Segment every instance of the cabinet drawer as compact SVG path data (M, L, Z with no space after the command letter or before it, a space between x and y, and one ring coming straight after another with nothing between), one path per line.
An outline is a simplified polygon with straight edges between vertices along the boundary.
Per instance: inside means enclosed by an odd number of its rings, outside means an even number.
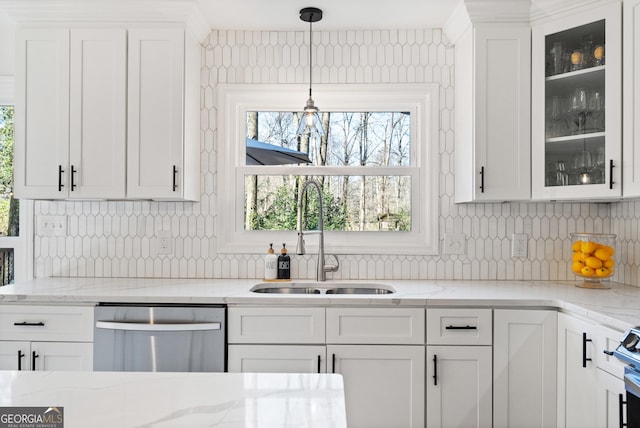
M67 306L46 306L0 305L0 340L58 341L93 342L93 307Z
M325 308L253 308L231 307L228 310L228 337L229 343L271 343L275 344L288 343L304 344L319 343L325 344Z
M602 351L612 351L617 348L624 333L610 328L599 325L595 330L594 333L596 337L597 348L594 350L597 368L598 367L621 379L624 377L624 368L626 364L614 356L607 355Z
M327 343L339 344L343 343L356 344L424 344L425 336L425 310L421 308L327 308Z
M492 345L492 309L433 309L429 308L427 311L427 343L431 345Z

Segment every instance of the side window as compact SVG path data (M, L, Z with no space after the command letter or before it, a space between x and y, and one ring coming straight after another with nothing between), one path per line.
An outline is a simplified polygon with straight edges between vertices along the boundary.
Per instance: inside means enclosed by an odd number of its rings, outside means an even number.
M33 201L24 200L20 201L13 197L13 168L14 130L19 124L14 123L15 111L14 79L9 76L0 76L0 286L17 281L27 280L33 277Z
M15 255L14 247L9 240L2 238L19 236L20 228L20 221L19 201L13 197L13 157L14 135L14 108L10 105L1 105L0 110L0 286L12 283L15 278L15 271L14 267Z

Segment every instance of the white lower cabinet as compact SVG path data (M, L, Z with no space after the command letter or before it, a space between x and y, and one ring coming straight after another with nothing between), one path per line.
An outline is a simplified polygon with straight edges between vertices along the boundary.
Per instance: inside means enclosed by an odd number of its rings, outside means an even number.
M511 310L495 309L494 314L494 350L493 373L494 403L493 401L494 427L504 428L531 427L548 428L556 425L556 386L557 312L553 310Z
M426 426L430 428L451 427L492 427L492 310L487 308L428 308L426 312L427 319L426 350Z
M426 346L427 361L426 380L426 427L492 427L492 378L491 374L492 354L492 346Z
M93 371L93 343L43 342L13 341L2 341L0 345L0 370L45 371Z
M352 428L424 428L425 378L425 313L424 308L364 308L236 307L228 307L228 372L332 372L342 374L344 379L348 426Z
M596 378L597 370L594 358L596 350L593 333L595 326L581 319L561 313L558 316L558 428L586 428L590 427L599 428L596 422Z
M623 426L624 418L622 415L623 404L622 403L625 397L625 388L623 379L617 377L599 368L596 374L596 426L603 428L618 428Z
M620 427L619 394L624 392L623 369L624 365L614 357L604 354L603 350L613 350L622 333L603 326L594 324L576 316L560 313L558 317L558 428L589 427L599 428L611 426Z
M93 370L93 307L18 305L0 305L0 370L45 370L49 371L56 370L72 371L76 370L89 371Z
M344 378L347 420L349 428L403 428L424 426L425 362L424 346L376 345L327 345L327 354L331 371L342 374Z

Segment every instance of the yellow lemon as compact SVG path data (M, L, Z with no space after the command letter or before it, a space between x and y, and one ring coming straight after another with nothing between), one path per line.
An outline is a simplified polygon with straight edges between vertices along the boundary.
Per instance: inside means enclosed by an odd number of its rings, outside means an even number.
M613 247L606 245L605 245L601 248L607 251L611 257L615 254L615 251Z
M576 261L572 264L572 268L573 272L577 273L581 273L582 269L584 266L583 262L579 261Z
M574 252L581 251L581 246L583 241L579 240L576 240L572 245L572 249Z
M615 263L616 262L612 259L609 259L603 262L603 264L604 267L611 269L614 267Z
M589 254L593 253L596 249L597 247L597 243L590 241L583 241L581 245L581 251L585 253Z
M572 261L576 262L579 261L583 261L584 259L583 253L580 251L576 251L578 252L574 252L572 256Z
M581 273L583 276L590 277L594 275L595 273L594 269L590 267L586 266L582 268Z
M592 257L588 257L585 261L586 266L587 266L593 269L597 269L601 267L602 267L602 262L599 258L591 256Z
M611 270L605 267L601 267L601 268L596 269L595 274L596 272L596 276L601 277L607 277L611 274Z
M608 250L603 247L598 249L594 252L594 256L598 258L599 260L604 261L608 260L612 257Z

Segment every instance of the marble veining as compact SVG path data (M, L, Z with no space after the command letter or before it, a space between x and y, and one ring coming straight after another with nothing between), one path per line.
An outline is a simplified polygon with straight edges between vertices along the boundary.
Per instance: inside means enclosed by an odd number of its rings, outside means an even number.
M95 428L192 427L249 428L272 427L347 428L342 375L334 374L260 374L204 373L92 372L30 372L0 371L0 406L56 406L64 408L64 427L69 428Z
M409 306L536 307L554 308L574 313L621 331L640 324L640 288L612 282L610 290L593 290L576 287L577 281L469 281L447 280L400 280L382 281L395 289L396 293L385 295L288 295L253 293L249 289L262 280L256 279L221 279L213 280L117 278L46 278L0 287L0 303L65 304L95 304L99 302L166 303L188 304L193 303L240 305L245 304L325 306L335 305L370 306ZM339 281L357 284L364 281Z

